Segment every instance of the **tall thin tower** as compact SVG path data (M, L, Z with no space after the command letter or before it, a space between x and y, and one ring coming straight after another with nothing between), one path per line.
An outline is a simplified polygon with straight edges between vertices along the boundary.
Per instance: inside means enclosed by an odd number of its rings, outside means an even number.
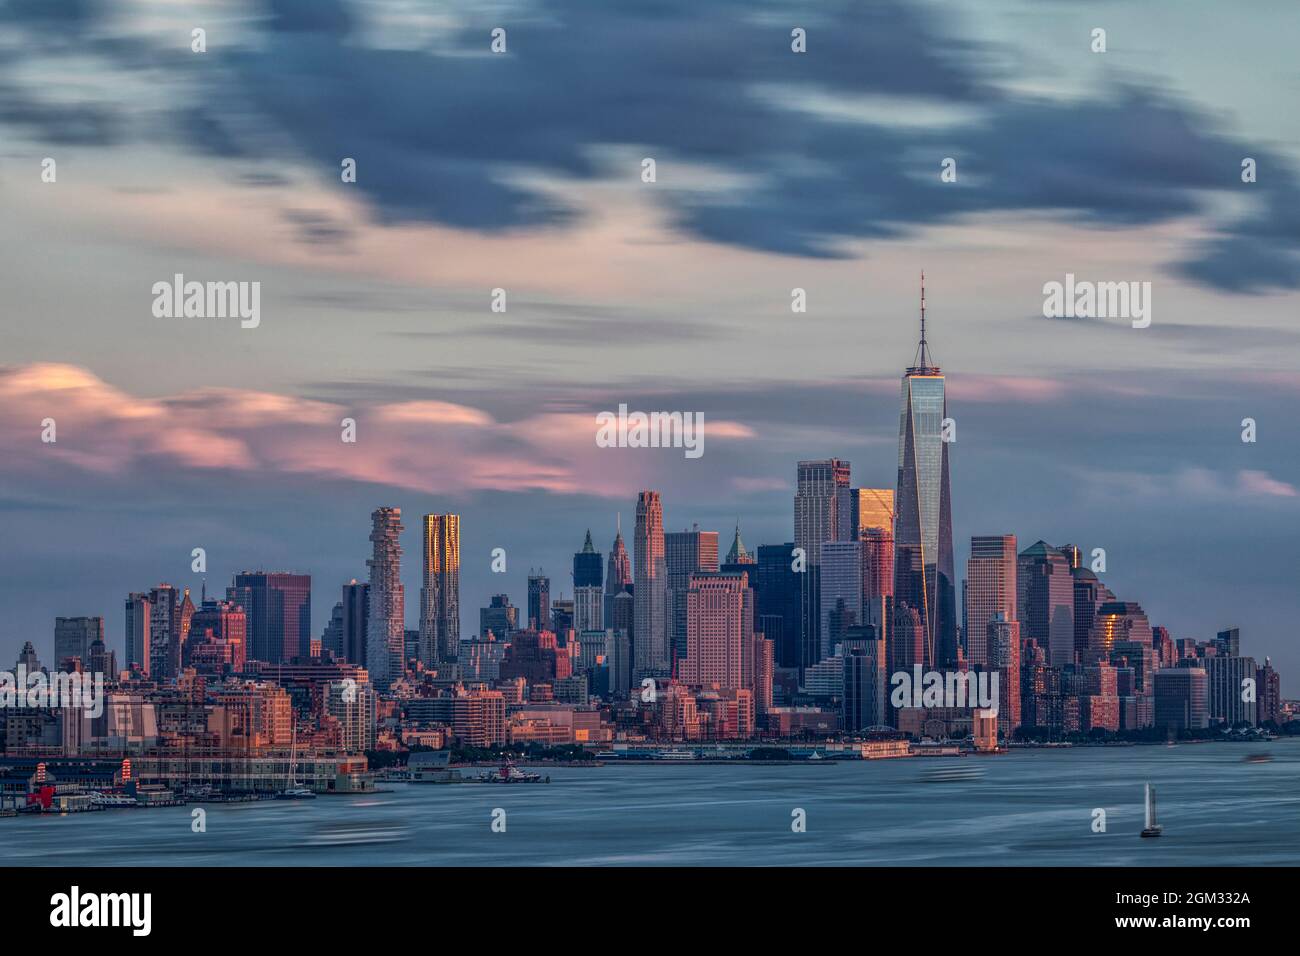
M667 578L662 505L659 493L655 491L642 491L638 497L634 535L634 643L633 651L634 677L637 682L647 676L666 677L669 672L669 635L666 609L667 597Z
M454 514L426 514L423 519L423 573L421 593L420 641L420 660L426 665L456 662L459 650L459 516Z
M913 365L902 377L895 541L895 600L919 611L926 666L948 666L957 659L956 607L948 449L944 436L946 413L945 380L930 354L927 340L924 273L921 277L921 335Z
M403 672L405 627L404 610L404 591L400 576L401 553L400 534L403 529L400 508L382 507L372 512L372 529L369 539L372 543L372 558L367 561L369 580L366 666L372 681L380 690L386 690Z

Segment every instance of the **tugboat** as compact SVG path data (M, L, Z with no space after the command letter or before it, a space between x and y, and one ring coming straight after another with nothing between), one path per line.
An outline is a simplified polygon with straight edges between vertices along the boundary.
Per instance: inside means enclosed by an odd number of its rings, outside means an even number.
M512 763L507 761L495 772L486 772L480 775L480 781L486 783L538 783L543 781L541 775L533 772L520 770Z
M1153 838L1162 836L1162 826L1156 822L1155 793L1149 782L1146 786L1145 811L1145 826L1140 835L1143 838Z

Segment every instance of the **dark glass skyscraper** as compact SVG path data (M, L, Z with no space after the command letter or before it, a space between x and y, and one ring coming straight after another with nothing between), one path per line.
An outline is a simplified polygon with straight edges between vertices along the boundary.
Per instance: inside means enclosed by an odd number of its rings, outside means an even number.
M527 610L529 627L539 630L543 630L551 627L550 599L550 578L540 573L534 573L530 570L528 581L528 599Z
M232 587L227 589L227 599L242 606L247 620L247 658L270 663L281 663L309 655L311 636L311 575L286 572L245 571L236 574Z
M945 380L939 367L932 363L925 332L924 279L922 275L921 334L914 365L908 368L902 380L895 539L895 599L918 610L927 666L945 666L954 662L957 655L956 607L948 449L942 430L946 414Z
M590 531L588 529L584 542L583 549L579 552L575 553L573 563L573 578L575 588L588 587L603 587L603 568L602 555L594 549Z
M801 622L802 575L792 568L792 556L796 546L793 541L780 545L760 545L757 549L757 566L752 577L752 586L756 593L756 626L773 645L775 666L788 669L796 669L802 666Z

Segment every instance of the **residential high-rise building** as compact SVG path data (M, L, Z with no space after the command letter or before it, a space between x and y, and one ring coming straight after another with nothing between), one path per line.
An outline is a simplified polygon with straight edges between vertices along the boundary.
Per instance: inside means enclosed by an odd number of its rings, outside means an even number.
M574 627L580 634L584 631L598 631L604 629L604 617L603 564L601 554L594 549L591 533L588 528L582 550L574 555L573 569L574 591Z
M1016 575L1017 597L1017 618L1020 622L1022 638L1034 640L1047 651L1049 666L1063 667L1074 663L1074 581L1069 561L1059 551L1040 540L1018 555Z
M381 507L372 512L372 529L369 538L372 544L372 557L366 561L369 572L367 640L365 664L372 682L380 692L386 691L393 681L401 677L404 671L403 660L405 635L404 590L400 575L401 555L400 535L403 530L400 507Z
M151 635L152 608L149 594L145 592L132 592L125 600L125 664L128 669L147 676L150 672L152 662Z
M717 531L700 531L698 526L691 531L664 533L665 564L667 575L667 614L669 623L672 659L680 662L687 654L687 618L686 597L692 575L698 573L718 573L719 535Z
M795 546L803 553L805 569L799 576L801 607L801 667L811 666L822 658L820 591L821 547L824 542L836 540L847 531L851 524L845 511L848 507L851 476L850 462L832 459L798 461L796 491L793 506L794 514Z
M1206 658L1203 663L1207 674L1208 712L1211 723L1222 723L1231 728L1243 725L1255 727L1258 723L1258 711L1259 689L1257 683L1253 694L1246 694L1247 680L1257 682L1256 664L1253 657L1215 655ZM1235 646L1239 650L1239 640Z
M746 573L736 574L690 573L686 592L687 648L684 660L679 662L679 679L690 685L716 685L723 690L753 689L753 599Z
M528 627L537 630L547 630L551 625L550 596L550 580L548 576L530 569L528 580L528 601L527 605Z
M178 674L177 664L181 658L181 642L179 614L179 596L176 588L165 582L150 590L150 644L151 664L149 674L156 682L174 679Z
M459 585L460 551L459 516L454 514L426 514L423 518L423 571L419 636L419 658L426 667L455 662L459 655L460 632Z
M985 658L979 669L997 670L999 678L998 728L1001 734L1009 740L1021 724L1020 686L1021 682L1020 653L1020 622L1008 618L1005 609L998 609L985 626ZM1014 567L1015 544L1013 537L1010 547Z
M369 615L369 584L352 579L349 583L342 586L343 624L340 657L347 662L361 666L365 666L367 646L367 631Z
M324 713L338 722L342 749L350 753L360 753L373 748L376 740L377 695L369 683L355 679L331 681L325 687L323 706Z
M958 648L948 444L944 431L946 412L945 379L939 367L933 364L926 339L924 282L922 275L921 314L921 336L913 366L909 367L902 378L895 532L895 599L916 609L920 615L927 665L948 666L956 662Z
M765 717L773 706L774 652L773 643L756 631L753 636L753 685L755 709L758 715Z
M988 632L987 625L1000 613L1007 622L1017 621L1017 556L1015 535L972 536L971 551L967 566L963 632L966 637L966 659L973 666L982 666L989 662L986 639Z
M1282 721L1282 703L1280 689L1280 674L1272 667L1270 658L1266 657L1263 666L1258 668L1256 677L1257 685L1257 716L1259 725L1280 725Z
M227 600L243 607L248 619L248 659L272 663L287 663L296 658L310 656L311 638L311 575L288 572L243 571L235 575L232 587L227 590Z
M103 617L55 617L55 667L62 667L65 660L75 657L84 667L89 665L89 648L94 641L103 639L104 635Z
M634 683L646 677L665 677L669 675L670 651L667 611L667 571L665 553L662 502L657 491L642 491L638 497L634 538L634 633L633 637Z

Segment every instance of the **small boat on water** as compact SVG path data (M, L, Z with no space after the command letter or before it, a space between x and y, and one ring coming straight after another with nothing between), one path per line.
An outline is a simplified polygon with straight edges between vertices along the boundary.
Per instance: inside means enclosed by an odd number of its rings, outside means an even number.
M315 799L315 792L298 782L296 772L296 723L294 723L291 747L291 758L289 778L285 788L274 795L276 800L292 800Z
M1145 791L1145 825L1140 835L1143 838L1154 838L1162 835L1162 826L1156 822L1155 790L1148 782Z
M658 759L671 760L692 760L696 759L696 754L693 750L675 749L672 749L659 752Z
M480 781L486 783L539 783L543 782L542 776L534 772L521 770L512 763L506 762L495 772L485 772L478 777ZM550 782L548 777L545 782Z
M313 791L305 787L299 786L291 786L275 794L275 799L282 800L315 799L316 795Z
M1263 753L1253 753L1248 755L1244 758L1244 762L1251 763L1265 763L1270 762L1274 759L1271 754Z
M91 794L91 805L103 808L134 807L140 806L136 798L123 793L95 792Z

